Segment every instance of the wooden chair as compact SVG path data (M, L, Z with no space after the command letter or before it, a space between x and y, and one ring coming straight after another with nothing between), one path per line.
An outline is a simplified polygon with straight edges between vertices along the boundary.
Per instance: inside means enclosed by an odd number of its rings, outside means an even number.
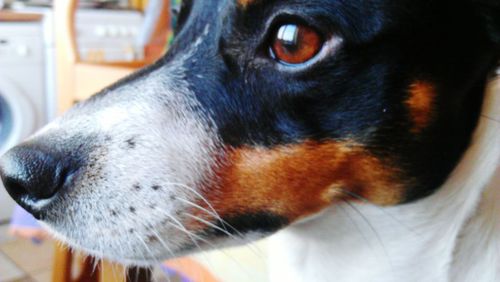
M57 86L59 97L58 112L62 113L71 107L75 102L86 99L93 94L116 81L149 64L156 60L162 53L150 54L142 61L103 63L84 62L81 58L78 51L75 30L75 14L78 4L78 0L54 0L54 21L56 38ZM128 276L122 267L104 261L97 270L93 271L93 262L91 258L81 259L64 247L58 246L56 250L53 271L53 282L82 282L99 281L104 282L115 281L119 282L133 279L138 282L144 282L150 280L150 274L147 270L135 269L128 270ZM162 44L166 45L169 16L168 1L164 1L164 6L152 38L164 36L165 40ZM74 278L73 272L74 264L78 264L81 274Z
M78 0L54 0L54 19L57 51L56 55L58 75L59 108L59 112L63 112L73 105L75 101L83 100L114 82L155 61L161 54L161 48L159 53L147 53L145 59L140 61L123 62L103 63L86 62L82 60L79 54L77 46L75 30L75 14L78 4ZM157 23L153 38L163 38L159 44L166 45L167 33L170 20L169 15L169 1L163 1L164 5L161 14ZM150 48L148 49L158 50L158 48Z

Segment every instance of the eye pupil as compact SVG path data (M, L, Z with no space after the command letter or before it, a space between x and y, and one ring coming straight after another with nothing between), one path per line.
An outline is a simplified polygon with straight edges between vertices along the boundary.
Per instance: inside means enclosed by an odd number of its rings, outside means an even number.
M311 28L304 25L290 24L286 24L279 27L273 40L274 40L271 49L274 57L282 63L291 64L299 64L304 63L313 58L321 49L323 42L321 37L318 32Z

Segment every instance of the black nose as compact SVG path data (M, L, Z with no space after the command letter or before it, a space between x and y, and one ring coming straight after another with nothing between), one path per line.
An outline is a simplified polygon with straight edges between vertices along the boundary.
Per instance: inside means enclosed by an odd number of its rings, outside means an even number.
M0 175L7 191L15 201L38 218L43 217L43 206L39 206L42 200L47 200L52 198L61 190L70 174L77 169L73 163L73 165L63 156L59 153L52 152L48 149L30 145L21 145L7 152L0 160Z

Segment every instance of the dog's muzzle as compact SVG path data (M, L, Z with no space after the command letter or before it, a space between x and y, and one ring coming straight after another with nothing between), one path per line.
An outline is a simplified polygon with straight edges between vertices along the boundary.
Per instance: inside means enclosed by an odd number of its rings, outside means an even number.
M88 100L80 103L21 144L8 151L0 160L0 175L7 191L16 202L42 222L52 235L72 247L99 258L105 258L127 264L149 265L191 251L202 243L193 239L207 240L204 231L214 225L211 211L199 212L200 203L205 199L202 190L212 179L219 146L217 130L210 117L201 111L196 97L178 69L167 66L157 67L152 70L108 89ZM195 221L192 216L210 224L206 226Z

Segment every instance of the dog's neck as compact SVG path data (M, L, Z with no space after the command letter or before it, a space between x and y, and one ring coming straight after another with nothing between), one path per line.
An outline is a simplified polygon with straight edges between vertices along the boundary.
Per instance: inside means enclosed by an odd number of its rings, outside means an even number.
M425 281L499 281L500 277L500 215L500 190L498 186L500 179L494 177L500 158L500 78L490 84L480 121L472 144L449 179L434 195L418 202L397 207L381 208L366 204L349 204L333 207L316 217L290 227L274 236L270 244L270 265L272 281Z

